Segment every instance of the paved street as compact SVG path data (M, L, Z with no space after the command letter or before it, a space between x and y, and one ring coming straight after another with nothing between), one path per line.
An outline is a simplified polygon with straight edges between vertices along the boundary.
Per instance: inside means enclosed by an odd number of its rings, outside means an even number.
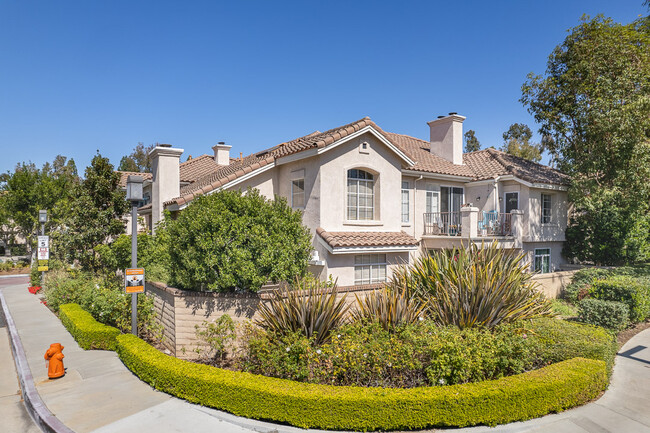
M210 432L240 433L253 431L298 433L306 430L237 417L223 412L190 404L154 390L142 382L125 368L114 352L81 350L56 317L35 296L28 293L26 283L19 279L0 279L0 287L19 333L38 392L49 409L65 424L77 433ZM530 421L489 428L481 427L453 430L459 433L583 433L587 432L650 433L650 330L646 330L630 340L623 348L618 357L610 389L598 401L576 409ZM0 342L0 416L9 432L30 432L37 431L21 404L15 372L6 335L6 328L2 327ZM66 374L61 380L48 380L43 354L52 342L61 342L64 346Z
M34 423L30 417L23 403L20 389L6 326L6 323L2 309L0 309L0 419L2 423L2 431L11 432L24 432L28 433L37 432L41 431ZM28 277L13 277L8 277L0 278L0 289L18 284L20 287L24 287Z

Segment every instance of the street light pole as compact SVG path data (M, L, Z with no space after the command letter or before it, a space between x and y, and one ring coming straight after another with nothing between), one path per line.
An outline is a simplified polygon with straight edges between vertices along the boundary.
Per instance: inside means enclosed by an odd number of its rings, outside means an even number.
M39 210L39 221L41 224L41 236L45 236L45 224L47 221L47 210ZM44 276L45 272L41 270L41 285L44 285ZM37 259L38 261L38 257L37 255Z
M139 202L143 199L143 178L140 176L129 175L127 179L127 200L131 201L132 207L131 217L132 221L131 268L137 268L137 211ZM137 293L132 293L131 308L131 312L132 334L137 336Z

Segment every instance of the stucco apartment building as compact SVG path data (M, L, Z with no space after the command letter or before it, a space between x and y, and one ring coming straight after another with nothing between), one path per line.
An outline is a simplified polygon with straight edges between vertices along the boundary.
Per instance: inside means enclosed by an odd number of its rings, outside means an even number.
M429 140L384 131L368 117L324 132L316 132L244 157L231 157L231 146L220 143L213 147L214 153L180 163L182 150L163 144L151 150L153 173L145 178L145 203L138 211L153 229L166 210L180 212L197 197L225 189L256 188L269 199L277 195L286 197L291 207L303 211L303 222L312 231L314 251L310 269L322 278L332 275L342 286L379 283L389 278L395 266L408 263L427 251L465 245L471 242L498 242L502 247L526 252L531 271L550 272L558 269L563 262L561 253L568 212L567 188L568 177L555 169L503 153L492 148L463 154L463 116L451 113L429 122Z

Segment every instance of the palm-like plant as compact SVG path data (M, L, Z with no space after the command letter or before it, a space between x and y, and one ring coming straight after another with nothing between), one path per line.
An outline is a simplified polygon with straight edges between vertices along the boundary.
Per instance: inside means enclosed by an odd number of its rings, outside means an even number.
M304 280L297 280L293 289L285 286L274 292L269 300L261 303L258 311L260 316L256 322L260 327L280 335L299 332L309 338L314 338L315 344L319 345L329 341L331 331L342 325L345 319L345 315L349 307L345 301L347 294L337 300L338 291L335 283L333 288L328 288L325 283L315 282L308 282Z
M356 295L356 309L351 310L352 319L358 321L378 321L383 328L388 331L392 331L401 326L414 323L423 317L427 302L418 297L414 297L407 287L385 287L368 294L361 298Z
M415 264L408 268L404 267L396 271L389 285L393 287L405 287L427 300L432 317L442 325L455 325L462 329L469 327L492 327L502 322L552 315L550 302L537 290L531 274L526 271L525 255L501 248L496 241L489 246L472 244L468 247L439 252L418 259Z

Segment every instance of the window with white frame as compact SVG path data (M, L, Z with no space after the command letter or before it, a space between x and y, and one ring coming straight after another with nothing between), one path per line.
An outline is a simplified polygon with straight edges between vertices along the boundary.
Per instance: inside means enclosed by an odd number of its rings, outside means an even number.
M550 273L550 248L543 248L539 249L534 249L534 272L546 273Z
M434 185L429 183L425 185L426 190L425 213L435 213L439 212L439 192L435 189Z
M375 215L374 210L374 183L375 179L373 174L367 172L359 169L349 169L347 175L347 220L373 220Z
M386 281L386 254L365 254L363 255L356 255L354 268L355 272L355 284L370 284L384 282Z
M292 198L291 202L293 208L304 208L305 202L304 179L293 179L291 185L291 198Z
M552 201L552 196L548 194L541 194L541 224L547 224L551 223Z
M408 223L410 220L410 202L409 197L410 199L409 186L410 186L408 181L402 181L401 200L402 209L401 210L401 219L402 223Z

